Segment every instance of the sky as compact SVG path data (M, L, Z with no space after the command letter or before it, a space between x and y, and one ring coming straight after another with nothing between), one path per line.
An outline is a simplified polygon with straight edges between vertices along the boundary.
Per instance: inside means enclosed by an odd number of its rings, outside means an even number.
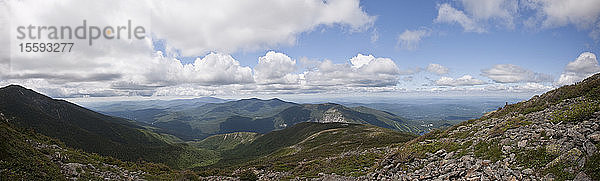
M56 98L147 98L212 96L225 98L270 97L324 98L333 97L451 97L480 96L529 97L565 85L575 83L600 71L596 55L600 49L600 0L417 0L411 1L377 0L364 1L352 0L262 0L150 1L0 0L0 86L19 84ZM75 43L70 52L24 52L20 45L29 43ZM64 37L52 38L48 30L39 27L80 27L85 20L87 36L81 39ZM126 27L128 23L145 29L142 38L130 38L110 39L102 35L114 35L116 29L110 31L104 27ZM20 37L19 27L35 26L33 34L39 33L42 38ZM92 40L94 27L100 27L98 37Z

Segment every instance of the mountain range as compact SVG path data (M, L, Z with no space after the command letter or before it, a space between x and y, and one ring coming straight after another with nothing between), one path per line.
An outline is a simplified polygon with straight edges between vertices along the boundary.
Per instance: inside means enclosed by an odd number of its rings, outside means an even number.
M363 107L349 108L336 104L297 104L274 99L269 100L249 99L219 103L202 103L192 111L203 111L195 115L202 115L200 120L221 120L219 127L221 131L206 135L214 135L203 139L184 140L194 135L174 127L164 126L182 119L174 111L168 116L176 116L170 120L149 123L101 114L66 101L54 99L17 85L0 88L0 115L4 122L6 129L16 131L30 138L32 134L47 137L53 142L47 142L31 139L20 139L21 146L40 153L34 160L50 165L53 171L69 172L60 157L49 160L43 158L57 156L48 154L46 148L51 147L57 152L67 152L84 158L85 162L103 163L107 160L119 160L118 164L111 164L126 170L128 164L119 161L132 162L143 165L147 162L163 164L168 168L181 169L195 168L211 170L233 166L257 159L297 144L309 138L321 138L320 132L330 130L360 131L364 134L379 134L380 132L397 136L386 138L381 136L375 137L381 140L393 140L385 142L373 142L380 145L403 142L414 136L409 133L400 134L390 129L377 127L381 126L396 129L402 129L402 119L392 114ZM369 146L369 139L363 139L353 134L348 141L340 144L353 144L357 141ZM17 173L14 178L29 178L16 172L23 168L4 165L4 172ZM15 154L23 156L19 150L14 154L7 151L5 158L13 158ZM6 162L23 164L15 158ZM3 147L14 149L13 143ZM187 125L202 121L187 121ZM6 143L14 138L3 138ZM155 172L148 177L161 175ZM362 124L372 124L377 126L362 126ZM39 149L39 144L47 145Z
M137 121L101 114L66 101L53 99L20 86L13 85L0 89L0 177L4 180L56 180L79 179L91 180L102 179L133 180L137 179L160 180L278 180L315 178L322 180L600 180L600 88L600 73L576 84L562 87L524 101L504 106L475 119L468 120L444 129L438 129L421 136L414 134L411 123L394 114L365 107L348 107L338 104L298 104L275 99L268 100L250 99L199 104L174 111L167 111L152 117L152 121ZM211 125L211 129L200 129L205 125ZM180 127L189 128L191 132L186 132Z
M223 102L219 99L205 98L201 103L199 100L181 101L177 104L171 103L172 107L164 107L165 103L154 105L150 102L142 103L119 103L90 106L95 110L108 115L129 118L160 128L159 132L174 135L184 140L200 140L212 135L239 132L248 132L267 133L274 130L279 130L303 122L338 122L375 125L381 127L416 133L422 131L420 127L404 118L389 112L377 110L362 106L348 107L336 103L313 104L299 104L276 99L263 100L255 98Z

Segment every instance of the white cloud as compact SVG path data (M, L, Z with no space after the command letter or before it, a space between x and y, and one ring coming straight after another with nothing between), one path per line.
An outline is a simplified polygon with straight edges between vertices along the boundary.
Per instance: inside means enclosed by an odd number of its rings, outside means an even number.
M448 74L449 70L448 68L443 66L439 64L430 64L426 67L426 71L440 75L447 74Z
M589 28L595 25L595 22L597 22L600 15L600 1L594 0L530 0L530 2L534 3L535 7L544 18L542 25L545 27L549 27L564 26L568 24L573 24L580 28Z
M406 30L401 34L398 37L398 44L400 44L402 49L411 50L416 50L422 38L429 36L430 36L430 31L425 29L420 29L422 30L416 30L410 31L412 30Z
M484 91L493 92L503 92L522 93L540 93L548 91L554 88L554 87L546 85L539 83L533 83L529 82L531 83L508 84L491 84L483 88Z
M146 1L140 2L111 0L107 1L76 0L68 1L49 0L45 1L27 0L25 1L6 1L0 8L9 10L0 12L1 30L7 27L14 32L17 26L33 24L43 26L53 25L60 26L81 26L83 19L87 20L87 25L108 26L121 26L131 19L134 26L140 25L146 28L148 36L141 40L97 40L91 48L86 40L72 40L75 44L73 52L56 54L36 53L16 53L16 46L4 47L1 51L10 49L11 54L10 71L5 71L6 67L4 56L0 61L0 79L5 83L19 83L44 90L58 96L81 95L107 95L152 94L156 90L160 90L164 93L176 93L178 87L206 88L205 84L220 87L251 89L261 89L261 87L247 87L255 82L251 67L241 66L239 62L228 54L232 52L295 44L298 34L309 32L320 26L338 27L347 32L364 31L371 27L376 18L367 14L360 6L359 0L333 0L325 2L320 0L292 0L283 2L276 0L238 2L233 0L183 1L166 2L162 1ZM207 55L191 64L185 64L178 60L173 52L179 52L184 56ZM162 53L154 52L153 42L159 39L167 41L166 52ZM281 71L258 70L257 79L264 82L264 75L270 78ZM282 78L291 83L298 74L287 74ZM274 85L270 88L291 89L288 85ZM55 42L43 38L42 42ZM165 91L165 86L175 91ZM43 83L27 83L35 80ZM279 80L268 79L269 81L283 82ZM1 38L0 42L9 41Z
M527 27L535 29L539 27L544 28L553 28L571 25L575 25L579 30L590 30L589 36L597 40L599 39L600 19L600 1L594 0L523 0L524 7L532 10L535 12L535 16L530 17L524 22Z
M254 82L252 75L252 70L248 67L244 67L239 64L239 62L229 55L220 53L210 53L202 58L197 58L193 64L182 64L181 61L174 58L165 57L159 52L152 63L154 63L154 67L144 75L149 79L148 82L161 82L169 84L194 83L204 85L216 85L239 84L250 83Z
M462 11L456 9L451 6L450 4L445 3L438 6L438 15L434 22L439 23L457 23L461 25L466 32L472 32L481 33L485 32L485 29L478 24L475 20L470 17L469 17Z
M465 0L461 0L466 12L472 16L475 19L486 21L491 19L496 20L503 22L504 26L510 28L514 28L514 19L518 8L518 4L517 0Z
M348 28L352 31L361 31L371 26L376 18L369 15L362 10L359 0L332 0L328 1L314 0L296 0L282 1L276 0L254 1L218 0L211 0L207 1L153 1L149 6L154 9L152 13L153 30L159 38L168 39L169 44L182 50L183 55L202 54L207 51L233 52L240 49L248 49L271 48L281 45L292 45L296 43L296 38L300 33L312 31L316 27L320 25L340 25ZM173 13L173 9L177 9L177 13Z
M465 32L471 32L482 33L487 31L486 28L487 25L496 25L499 27L504 27L512 30L515 27L514 20L517 15L518 17L518 4L517 0L460 0L461 3L465 10L460 10L453 7L448 3L438 5L438 15L434 22L439 23L449 23L451 24L456 23L462 26Z
M578 58L573 61L568 63L563 72L558 80L555 84L558 85L566 85L575 83L581 81L586 78L590 76L600 72L600 68L597 59L594 53L589 52L585 52L580 54Z
M254 74L255 80L259 83L266 84L270 84L275 83L284 84L297 83L298 79L299 79L298 75L292 73L296 70L296 61L291 59L290 57L282 53L278 53L271 51L265 54L265 56L259 57L258 64L254 68Z
M533 29L546 28L554 28L573 25L579 29L589 31L589 36L596 40L600 39L600 1L596 0L460 0L460 5L453 6L449 3L438 5L438 15L434 22L439 23L448 23L452 24L456 23L462 26L465 32L474 32L481 33L486 32L487 27L494 26L512 29L520 22L514 23L521 18L523 26ZM462 9L458 9L454 7L462 7Z
M485 82L481 80L471 77L473 76L468 75L464 75L464 76L455 79L450 77L442 77L439 79L435 81L435 84L439 86L450 86L454 87L459 86L468 86L485 84Z
M494 66L491 68L482 70L482 75L500 83L506 83L529 82L552 82L553 80L552 76L546 74L533 72L533 71L525 69L519 66L511 64L499 64Z
M329 60L325 60L318 65L315 70L310 70L304 73L305 85L312 86L329 86L352 87L388 87L397 85L401 71L392 59L386 58L377 58L372 55L365 55L359 54L350 60L350 64L336 64Z

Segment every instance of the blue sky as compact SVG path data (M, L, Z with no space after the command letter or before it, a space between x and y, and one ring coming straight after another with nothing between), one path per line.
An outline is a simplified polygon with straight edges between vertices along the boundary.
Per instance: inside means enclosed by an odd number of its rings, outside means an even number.
M574 83L600 71L596 57L600 49L600 0L454 0L403 1L383 0L361 1L357 0L303 1L233 1L173 2L149 1L144 3L87 1L67 3L27 0L23 1L8 1L5 15L12 21L4 21L11 32L18 25L36 24L49 25L77 25L83 17L89 22L109 25L122 23L125 17L149 29L147 37L140 41L123 41L97 40L96 46L78 47L75 53L49 56L16 52L10 54L10 70L0 73L0 85L22 84L55 97L112 97L135 96L154 97L163 96L184 97L188 96L247 97L276 97L284 95L336 97L342 96L410 96L414 97L475 95L482 96L515 96L528 97L567 84ZM80 12L71 10L92 7L92 11ZM4 44L14 51L14 42L22 41L13 38L12 44ZM98 17L109 9L113 13ZM104 6L108 3L120 6Z
M361 1L361 5L368 14L378 17L373 27L379 34L379 39L375 43L370 42L373 30L362 32L349 32L343 28L323 26L319 27L312 31L301 34L296 45L276 47L271 49L247 52L232 53L243 65L254 66L258 57L271 50L285 53L292 57L305 57L331 60L342 63L347 61L358 53L367 54L372 54L378 57L389 57L396 61L399 66L408 67L426 66L432 62L445 65L455 70L456 75L465 73L478 74L480 69L487 68L497 64L514 64L529 68L536 71L559 75L567 63L574 60L581 52L598 52L599 48L597 42L588 36L588 31L578 30L573 26L569 26L539 30L528 29L519 24L513 29L491 27L486 33L478 33L464 32L460 25L432 23L437 16L436 6L443 1ZM416 50L403 50L397 46L397 36L406 30L415 30L423 27L432 29L437 34L423 39Z

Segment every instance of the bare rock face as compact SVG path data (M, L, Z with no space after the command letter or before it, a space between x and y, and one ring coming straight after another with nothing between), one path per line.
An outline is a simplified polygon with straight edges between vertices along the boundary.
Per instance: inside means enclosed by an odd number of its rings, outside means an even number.
M340 122L343 123L350 123L350 122L346 120L346 119L340 112L340 111L335 108L330 108L332 109L329 109L324 113L322 118L317 121L317 122L324 123Z

